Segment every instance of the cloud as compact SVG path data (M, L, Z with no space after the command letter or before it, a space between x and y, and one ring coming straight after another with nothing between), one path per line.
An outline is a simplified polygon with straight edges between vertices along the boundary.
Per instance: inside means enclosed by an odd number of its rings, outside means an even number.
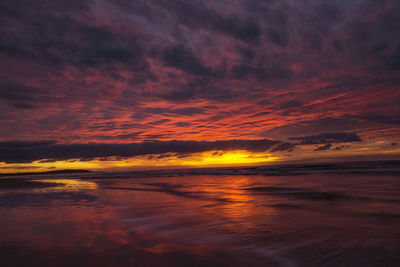
M158 0L160 1L154 1L154 3L164 8L175 15L178 24L184 25L192 29L192 30L201 29L223 34L245 42L253 42L258 40L262 32L260 24L249 16L246 18L242 18L234 14L224 16L212 9L199 2L195 3L188 1L175 0L171 1Z
M274 63L268 63L263 60L265 59L261 59L256 63L250 64L247 62L243 62L233 67L232 72L233 73L232 78L239 79L245 79L251 77L253 77L260 81L268 81L288 79L292 76L292 72L288 69L282 65Z
M286 102L280 105L280 109L286 109L300 107L304 104L303 103L299 101L295 100L291 100L291 101Z
M398 44L397 47L396 51L385 59L385 62L388 68L392 70L400 70L400 44Z
M298 141L300 142L297 144L304 145L315 144L334 143L355 142L357 142L362 141L358 135L354 133L326 133L322 134L309 136L297 137L288 138L291 140Z
M163 56L162 58L167 65L184 71L190 74L197 75L208 75L213 71L209 68L205 67L197 57L190 51L186 48L182 46L176 46L167 49L163 52Z
M327 145L320 146L313 150L314 151L321 151L328 150L333 146L330 144L325 144Z
M290 143L286 142L282 142L284 143L281 143L274 147L271 151L272 152L285 151L292 152L294 150L295 146L295 144Z
M198 114L200 114L204 113L204 109L200 108L190 107L186 108L176 109L172 112L181 115L190 116Z
M12 138L23 140L57 139L61 142L86 143L104 141L134 140L140 142L147 139L194 140L200 136L209 140L234 139L272 138L290 141L270 148L275 151L291 150L295 144L320 144L359 141L356 137L322 136L326 133L365 133L377 136L383 134L398 135L400 95L399 91L400 19L400 2L392 0L382 1L323 1L311 0L306 3L291 0L273 1L245 0L225 1L199 0L69 0L19 1L0 1L0 118L2 122L0 141Z
M133 133L124 134L110 135L99 135L95 137L102 140L130 140L135 139L144 132L135 132Z
M156 125L161 125L166 123L172 120L168 119L160 119L162 120L158 120L153 122L151 122L147 124Z
M177 127L187 127L191 125L191 123L189 122L176 122L174 125Z
M4 142L0 143L0 162L13 163L32 162L38 160L65 160L78 158L81 160L89 160L94 158L117 157L129 157L154 154L177 153L181 154L196 153L214 150L245 150L253 152L263 152L280 143L279 141L269 140L266 139L262 140L242 140L210 141L156 141L139 143L119 144L59 144L52 142L45 141L41 142Z
M400 114L396 114L386 115L369 113L361 116L357 116L361 119L373 122L387 124L400 125Z
M142 117L146 117L150 114L165 115L170 115L172 114L186 116L192 116L197 114L201 114L205 113L203 108L193 107L188 107L175 109L169 108L163 108L147 107L136 113L131 117L136 118L142 116ZM164 122L168 122L166 121L161 121Z
M336 150L337 151L345 149L350 147L350 145L341 145L343 146L338 146L334 148L332 148L332 150Z
M2 17L2 27L0 27L3 36L0 40L0 52L18 58L23 58L58 68L70 65L80 68L103 68L112 72L114 64L122 64L141 72L147 70L147 63L145 59L143 46L137 42L139 35L129 37L121 35L107 27L95 25L83 22L78 17L87 15L91 8L92 1L72 1L55 1L50 4L38 1L33 2L19 1L12 4L8 3L6 7L9 11L7 16ZM15 19L20 22L17 32L12 30Z
M4 101L15 108L20 109L32 109L37 107L37 102L52 102L56 101L56 98L52 96L44 90L36 87L28 86L11 81L0 76L0 101Z
M272 136L278 138L282 136L290 137L299 136L308 136L312 134L317 135L332 132L339 132L356 131L363 128L366 128L371 125L363 121L358 118L350 117L342 117L338 118L327 117L323 118L318 118L309 120L305 120L301 118L298 121L290 123L290 122L283 126L275 127L272 129L264 132L262 136ZM284 112L288 112L285 108ZM279 108L278 111L282 111Z
M58 142L50 140L49 140L47 141L10 141L0 142L0 147L1 149L6 148L14 149L25 148L33 148L44 147L54 145Z
M166 153L168 154L162 154L156 157L156 159L158 159L169 158L174 156L174 154L170 154Z

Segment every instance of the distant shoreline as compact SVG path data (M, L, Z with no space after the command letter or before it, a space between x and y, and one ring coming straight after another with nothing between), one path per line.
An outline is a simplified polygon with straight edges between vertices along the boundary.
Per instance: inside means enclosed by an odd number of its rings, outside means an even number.
M176 171L180 172L191 171L219 170L220 171L227 170L231 170L235 171L242 170L271 169L271 170L278 169L283 170L289 168L300 168L305 170L309 170L323 168L344 168L348 165L359 164L363 165L368 164L373 165L382 163L388 166L400 166L400 160L375 160L373 161L353 161L347 162L343 161L333 162L319 162L311 163L289 162L271 165L255 165L235 166L195 167L188 167L172 166L169 168L138 169L132 170L101 170L103 171L96 170L74 169L57 170L41 172L29 172L7 173L0 173L0 178L11 176L29 176L40 175L63 174L95 173L155 173Z
M66 174L85 173L91 173L91 171L87 170L78 170L72 169L74 170L59 170L40 172L29 172L11 173L5 173L1 174L0 172L0 177L13 176L23 176L38 175L42 175L61 174Z

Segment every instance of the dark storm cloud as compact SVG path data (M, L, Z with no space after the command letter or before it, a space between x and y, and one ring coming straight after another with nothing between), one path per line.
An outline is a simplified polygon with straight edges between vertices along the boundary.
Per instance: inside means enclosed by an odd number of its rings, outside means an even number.
M204 99L212 101L223 102L238 101L241 97L245 97L243 93L234 91L230 88L226 88L225 86L216 84L206 78L206 79L189 80L187 86L181 90L175 90L167 94L159 95L163 98L171 101L178 102L187 100L200 99Z
M180 69L190 74L199 75L206 75L211 74L212 70L208 68L203 65L199 58L198 58L190 51L186 48L182 46L175 46L167 49L163 52L162 58L167 65Z
M76 47L71 47L72 53L77 55L76 64L86 65L90 67L94 67L107 64L120 63L133 67L137 67L146 68L147 66L142 56L143 54L143 48L134 39L122 40L108 29L104 28L86 25L77 25L76 33L78 33L83 45L79 45Z
M333 146L330 144L326 144L322 146L320 146L317 148L312 151L321 151L328 150Z
M127 140L136 139L139 135L143 133L144 132L136 132L127 134L107 135L101 135L95 137L102 140Z
M297 144L304 145L315 144L334 143L355 142L357 142L362 141L358 135L354 133L325 133L323 134L310 136L296 137L289 138L290 140L299 141L301 141Z
M56 68L71 65L81 68L106 68L110 71L113 65L117 63L129 66L133 70L146 70L147 64L143 56L143 46L137 42L139 36L127 37L114 33L111 29L82 22L76 17L83 16L88 12L92 1L37 1L21 1L6 4L6 10L13 10L0 18L2 23L0 27L2 34L0 40L0 52L14 57L28 59L37 63L50 65ZM16 27L15 20L19 20L18 31L12 30Z
M223 34L245 42L253 42L258 40L262 32L261 25L250 16L244 18L234 14L224 16L200 2L175 0L157 0L152 2L153 4L163 8L170 13L174 14L178 24L184 25L194 30L203 29L205 30Z
M290 70L279 64L273 64L264 62L264 59L261 59L260 62L251 64L243 62L238 65L234 66L232 72L233 73L232 77L238 79L245 79L249 77L253 77L260 81L264 81L284 79L288 79L293 74Z
M361 129L369 127L371 124L364 121L357 117L351 116L343 116L345 117L334 118L330 117L311 119L313 120L301 120L297 122L288 124L284 126L274 128L274 129L266 131L263 135L264 136L279 138L279 136L293 137L300 136L305 136L339 132L355 132Z
M262 106L271 104L271 101L266 99L259 101L257 104Z
M181 88L170 90L172 91L156 93L155 96L169 101L178 102L183 102L197 97L196 92L194 87L189 84L187 84L179 86Z
M155 59L188 74L203 77L196 80L186 77L186 85L178 87L176 83L170 83L171 90L166 92L160 91L152 95L173 101L201 98L222 101L227 98L236 99L249 92L234 92L229 88L225 88L218 82L226 78L232 78L246 81L253 79L266 82L296 78L292 70L287 67L291 64L300 62L308 75L316 76L323 69L316 64L308 65L309 60L315 62L311 56L324 47L324 40L341 43L340 47L348 52L338 56L330 51L324 51L324 58L331 59L349 54L357 54L359 59L367 58L362 53L369 51L382 51L378 58L392 70L397 70L400 47L392 42L397 29L396 22L398 18L394 10L398 10L398 5L387 9L374 20L355 20L359 23L347 22L344 18L346 9L359 8L355 3L341 4L331 0L323 3L315 1L294 5L289 1L254 2L238 1L235 8L229 11L217 6L211 1L156 0L152 1L104 1L104 7L97 1L25 1L2 2L3 11L0 44L0 51L7 55L31 60L37 63L50 65L57 68L68 65L79 67L100 69L106 73L114 73L119 64L132 73L142 73L143 75L134 75L133 86L148 79L158 80L157 74L151 73L148 59ZM101 9L111 5L118 5L121 9L102 10L106 13L112 14L117 10L119 15L146 18L145 22L135 19L130 21L133 29L149 26L144 32L134 30L123 33L105 25L98 25L81 19L93 14L95 5ZM224 54L220 60L220 70L205 63L213 48L212 41L206 41L209 37L201 35L195 38L200 40L195 45L190 34L210 32L217 43L222 35L234 38L233 47L243 47L238 52L243 58L231 64L226 64L231 59ZM286 52L277 52L266 47L258 47L252 42L266 38L274 44L288 48ZM364 9L371 10L376 9L375 3L365 3ZM160 34L155 29L152 24L165 27L165 32ZM331 32L332 26L336 26L341 39ZM349 30L342 32L342 23L348 23ZM367 42L358 40L365 35L372 37ZM385 44L384 48L378 48L376 39ZM371 46L367 49L356 49L360 42L362 46ZM191 31L177 30L181 24ZM19 22L18 31L12 30L15 26L15 19ZM308 53L297 54L296 50L303 51L312 48ZM293 54L291 58L287 56L287 51ZM253 83L248 90L255 90ZM159 38L166 40L160 45ZM329 64L334 64L333 60L329 60Z
M37 12L46 11L41 9L46 9L46 8L55 12L67 13L81 11L86 11L89 9L89 5L94 1L90 0L83 1L79 0L59 0L55 1L47 0L32 0L21 0L17 1L2 1L0 4L0 14L5 16L20 17L25 15L32 10L36 10ZM35 9L40 8L39 11Z
M39 102L47 102L54 101L57 99L47 93L43 89L16 83L9 80L5 79L0 76L0 101L3 101L12 106L16 108L23 109L28 109L35 108Z
M288 151L290 152L294 150L295 146L295 144L290 143L286 142L282 142L284 143L281 143L274 147L271 151L272 152L284 151Z
M33 88L20 85L16 85L11 83L5 82L4 80L0 80L0 100L2 100L8 103L17 108L33 108L34 106L33 107L35 100L35 94L34 96L35 91Z
M0 143L0 162L14 163L29 162L46 159L51 160L64 160L78 158L85 160L89 160L94 158L115 157L129 157L143 155L173 153L180 153L185 154L203 152L213 150L245 150L253 152L263 152L280 143L279 141L269 140L234 140L209 142L205 141L159 141L138 143L122 144L56 144L53 142L4 142Z
M12 141L0 142L0 147L1 149L14 148L18 149L21 148L31 148L44 147L54 145L58 142L50 140L49 140L47 141Z
M400 70L400 44L398 44L397 47L396 51L392 54L385 58L385 63L386 63L388 68L392 70Z
M303 105L303 103L299 101L295 100L291 100L291 101L286 102L280 105L280 109L286 109L299 107Z
M400 111L399 114L386 115L376 114L369 113L361 116L358 116L357 118L373 122L387 124L400 125Z
M262 34L262 28L257 18L251 14L244 14L241 12L221 12L222 10L211 7L214 2L204 1L159 0L149 1L134 1L112 0L113 3L122 8L122 10L130 14L145 16L149 21L166 24L167 23L172 24L173 29L175 30L183 26L193 32L199 32L203 31L225 36L247 43L253 43L258 41ZM185 39L185 36L180 35L178 39Z

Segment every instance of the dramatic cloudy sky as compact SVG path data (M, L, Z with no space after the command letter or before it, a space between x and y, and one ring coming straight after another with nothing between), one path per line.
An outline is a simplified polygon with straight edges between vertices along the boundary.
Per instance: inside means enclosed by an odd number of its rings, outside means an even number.
M0 172L21 169L87 168L183 165L207 165L299 161L386 159L400 157L400 2L395 0L136 0L2 0L0 7Z

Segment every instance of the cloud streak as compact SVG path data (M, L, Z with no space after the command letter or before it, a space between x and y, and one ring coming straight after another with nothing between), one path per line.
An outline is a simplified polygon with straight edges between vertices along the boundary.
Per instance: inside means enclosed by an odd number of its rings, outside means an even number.
M298 145L299 144L304 145L316 144L331 143L341 143L352 142L356 142L363 141L354 133L323 133L325 134L315 135L310 136L294 137L290 138L290 140L299 141Z

